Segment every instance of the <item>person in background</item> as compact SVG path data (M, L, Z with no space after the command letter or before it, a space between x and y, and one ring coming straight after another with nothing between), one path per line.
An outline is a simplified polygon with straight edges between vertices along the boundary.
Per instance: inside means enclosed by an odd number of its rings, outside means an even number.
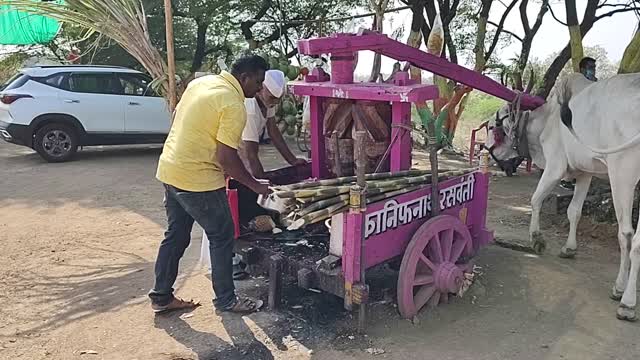
M242 134L242 144L240 148L240 155L245 164L246 168L257 178L265 178L264 168L259 158L259 151L260 135L265 129L277 150L288 163L293 166L307 164L306 160L302 158L296 158L289 148L282 135L276 123L276 111L286 88L286 81L284 73L279 70L269 70L265 73L265 77L262 90L253 98L249 98L245 100L245 106L247 114L247 121Z
M596 60L590 57L586 57L581 60L579 64L580 72L588 79L592 81L599 81L596 77Z
M585 57L579 62L579 66L580 72L589 80L594 81L598 81L596 74L596 60L590 57ZM567 190L574 190L575 186L575 179L569 181L563 179L560 183L561 187Z
M231 73L224 71L219 75L207 75L194 80L189 84L176 108L173 124L163 148L159 161L156 177L164 184L165 192L164 204L166 209L168 226L159 249L155 265L155 284L149 295L153 312L159 313L180 309L193 308L200 305L192 301L186 301L173 296L173 286L178 275L179 262L190 242L191 232L194 222L198 223L207 234L212 265L212 280L216 298L214 305L217 310L241 313L255 312L262 307L263 301L237 297L232 276L232 262L234 229L225 189L225 173L258 194L269 194L269 186L258 181L247 171L237 153L246 120L244 99L253 97L261 90L268 64L261 56L252 55L240 58L232 65Z

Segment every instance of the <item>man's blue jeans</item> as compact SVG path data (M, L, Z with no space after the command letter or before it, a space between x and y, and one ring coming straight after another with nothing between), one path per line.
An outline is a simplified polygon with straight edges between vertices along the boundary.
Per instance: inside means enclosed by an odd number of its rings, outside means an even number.
M235 289L232 274L233 241L234 227L224 187L215 191L199 192L190 192L181 190L165 184L165 203L168 225L164 239L160 246L155 266L155 284L149 295L153 303L161 306L169 304L173 299L173 288L178 272L179 262L190 242L192 228L195 221L203 228L209 240L209 245L212 267L212 276L213 288L217 298L214 302L216 307L222 309L228 308L235 303Z

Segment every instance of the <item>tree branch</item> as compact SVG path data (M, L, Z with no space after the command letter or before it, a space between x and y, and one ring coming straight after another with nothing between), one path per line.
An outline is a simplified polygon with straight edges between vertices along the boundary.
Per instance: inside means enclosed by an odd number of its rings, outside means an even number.
M229 45L225 43L226 44L217 45L211 48L207 49L204 53L205 55L209 55L218 51L222 51L223 50L229 53L230 49Z
M627 8L617 9L600 15L595 18L595 22L606 17L610 17L615 14L618 13L622 13L632 11L640 11L640 7L629 7Z
M461 0L453 0L453 3L449 9L446 19L443 19L443 24L449 25L452 20L453 20L457 13L458 5L459 7L459 1Z
M529 34L531 30L530 28L529 21L527 13L527 10L528 0L522 0L522 1L519 8L520 13L521 21L525 35L525 37Z
M174 3L172 1L171 7L173 16L178 17L188 18L192 18L193 16L185 12L178 10Z
M437 10L435 5L435 1L431 0L432 1L426 1L425 6L425 10L427 14L428 25L432 28L435 20L435 16L437 15Z
M249 41L253 41L253 48L259 48L265 44L267 44L277 40L290 29L302 25L301 23L289 22L275 28L272 33L263 39L255 41L252 37ZM307 19L313 18L313 15L317 8L319 3L315 2L311 7L305 17ZM252 20L257 20L256 18ZM270 1L271 0L265 0Z
M258 20L262 19L267 13L272 4L270 0L263 0L261 7L255 17L249 20L241 22L240 27L242 33L244 37L250 44L251 47L253 42L255 42L251 28L256 24Z
M565 26L569 26L568 25L567 23L560 20L555 14L551 6L549 4L549 10L553 18L559 23Z
M615 4L607 4L606 1L605 2L598 5L598 9L606 7L611 7L624 8L628 7L633 3L638 3L638 1L632 1L631 3L627 4L619 4L621 3Z
M516 5L518 0L513 0L507 7L500 20L499 24L494 24L493 22L487 21L487 24L495 25L497 29L491 44L488 50L485 54L485 62L489 60L499 41L500 33L503 31L510 34L522 42L524 41L519 37L513 33L508 31L504 30L504 24L509 13Z
M518 35L508 30L504 29L502 29L501 32L508 34L517 40L521 42L523 42L523 38ZM488 21L487 23L494 26L494 27L498 27L499 25L492 21Z
M532 31L533 34L537 33L542 24L543 19L545 15L549 8L549 0L543 0L535 22L533 27L531 31Z

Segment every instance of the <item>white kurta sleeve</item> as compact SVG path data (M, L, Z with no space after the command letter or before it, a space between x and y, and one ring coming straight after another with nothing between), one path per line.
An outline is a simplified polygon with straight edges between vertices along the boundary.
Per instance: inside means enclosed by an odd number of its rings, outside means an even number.
M255 99L245 99L245 106L247 113L247 119L245 127L242 134L242 140L244 141L259 142L260 135L262 131L262 116L261 111Z

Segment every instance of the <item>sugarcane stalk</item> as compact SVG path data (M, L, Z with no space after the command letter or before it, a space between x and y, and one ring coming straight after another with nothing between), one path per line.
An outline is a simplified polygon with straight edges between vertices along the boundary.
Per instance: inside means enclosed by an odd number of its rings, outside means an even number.
M333 205L317 211L309 213L292 222L287 229L289 231L298 229L304 226L322 221L332 216L347 210L349 202L348 197ZM379 201L416 190L424 186L425 185L415 185L417 186L408 187L392 191L381 193L367 198L366 202L367 204Z
M375 195L368 199L367 200L367 204L375 202L406 193L420 189L424 185L417 185L419 186L414 186L400 189Z
M335 196L340 195L348 191L350 186L337 186L335 187L328 187L308 189L302 189L290 191L278 191L274 192L274 195L281 198L302 198L318 196Z
M303 204L309 204L314 202L323 200L331 198L332 198L336 195L324 195L320 196L315 196L303 198L296 198L296 202Z
M396 185L407 185L421 183L426 183L427 181L434 182L432 179L432 175L425 175L416 177L391 180L386 181L374 182L368 185L368 188L381 188L388 187ZM450 171L450 172L439 174L438 178L443 180L449 177L453 177L463 175L465 171Z
M349 191L351 185L340 185L342 186L301 189L286 191L275 191L273 195L283 198L303 198L317 196L335 196L343 194ZM432 175L430 174L420 176L410 177L380 181L373 181L368 184L368 188L380 188L408 184L412 184L422 182L431 181ZM452 176L459 176L465 173L465 170L453 170L439 174L439 179L445 179Z
M339 196L326 199L315 202L304 208L296 213L299 216L304 216L312 212L329 206L349 199L349 194L344 194Z
M296 198L296 201L301 204L302 204L303 207L308 206L310 206L305 204L311 204L320 201L333 198L336 196L334 195L325 195L321 196L318 196L302 198ZM371 193L378 193L386 191L391 191L402 185L398 185L393 187L385 188L372 188L370 192ZM344 195L340 195L338 196L342 196Z
M332 205L341 201L348 200L350 195L344 194L337 197L333 197L308 204L308 205L295 213L299 216L304 216L309 213L326 207ZM388 188L374 188L368 189L368 195L375 195L384 194L391 191L395 191L402 187L402 185L392 187ZM415 189L421 187L419 186L415 187L411 187L411 189Z
M348 204L348 200L345 200L333 205L323 209L306 215L292 222L286 229L290 231L299 229L303 226L317 222L325 219L346 209Z
M281 186L274 188L278 191L288 191L300 189L304 189L323 186L330 186L339 185L356 181L356 176L348 176L344 177L340 177L331 179L326 179L306 182L302 182L288 185ZM406 177L413 177L427 174L431 174L431 170L407 170L403 171L365 174L365 180L369 181L389 178ZM444 169L440 172L447 172L452 170Z

